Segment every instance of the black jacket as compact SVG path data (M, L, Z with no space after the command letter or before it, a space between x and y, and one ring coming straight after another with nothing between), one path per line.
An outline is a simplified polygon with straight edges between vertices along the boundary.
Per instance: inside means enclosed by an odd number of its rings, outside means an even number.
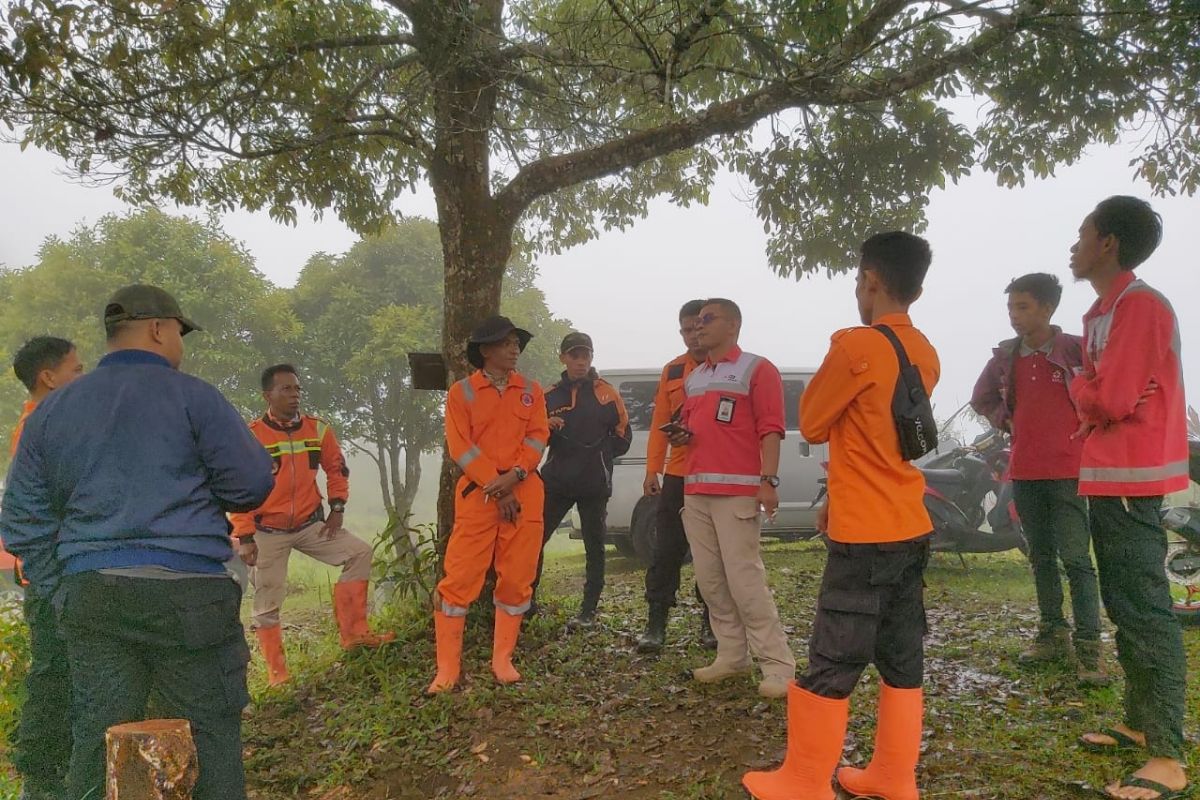
M560 430L551 429L548 458L541 470L547 492L574 498L611 497L613 459L625 454L630 446L632 436L625 407L617 390L593 371L587 377L578 381L568 381L564 372L561 380L545 393L549 418L561 417L565 424Z

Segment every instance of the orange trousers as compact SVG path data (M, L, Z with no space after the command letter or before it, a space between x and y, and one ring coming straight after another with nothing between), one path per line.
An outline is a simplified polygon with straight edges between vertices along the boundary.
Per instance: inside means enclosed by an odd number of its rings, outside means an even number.
M542 544L544 489L540 476L534 471L513 490L522 510L514 524L502 520L496 501L486 501L481 487L477 487L464 497L463 493L472 482L464 476L456 486L455 522L448 544L444 563L445 577L438 583L438 610L449 616L465 616L469 605L479 597L489 568L494 565L496 576L493 604L510 615L522 615L529 609Z

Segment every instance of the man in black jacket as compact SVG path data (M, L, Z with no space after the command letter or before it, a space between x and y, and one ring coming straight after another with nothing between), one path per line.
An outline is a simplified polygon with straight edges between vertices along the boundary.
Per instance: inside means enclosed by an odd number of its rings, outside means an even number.
M593 350L591 337L572 331L560 344L560 359L565 368L561 381L547 391L546 400L550 426L549 455L541 470L546 492L544 511L544 546L573 505L578 507L586 553L586 579L580 612L567 626L572 629L594 625L596 609L604 583L607 503L612 491L613 459L628 452L632 436L625 407L617 389L599 377L592 368ZM538 581L543 563L539 558Z

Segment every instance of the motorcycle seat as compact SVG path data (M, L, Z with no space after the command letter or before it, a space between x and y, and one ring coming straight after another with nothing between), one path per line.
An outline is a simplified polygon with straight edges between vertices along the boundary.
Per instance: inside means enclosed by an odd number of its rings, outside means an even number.
M921 471L928 483L943 485L954 485L961 484L964 480L964 475L959 470L953 469L922 469Z

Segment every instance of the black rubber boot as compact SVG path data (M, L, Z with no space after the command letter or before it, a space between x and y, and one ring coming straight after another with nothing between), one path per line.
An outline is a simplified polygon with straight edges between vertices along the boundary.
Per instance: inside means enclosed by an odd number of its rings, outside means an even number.
M594 597L585 596L580 611L577 616L567 622L567 630L573 631L582 628L589 628L595 626L596 610L599 600L598 596Z
M665 644L666 627L669 614L669 605L653 602L649 607L648 618L645 630L639 639L636 648L638 653L657 653L661 651Z
M705 649L712 650L716 650L718 646L717 640L712 630L708 614L707 606L702 606L701 624L699 636L699 643Z

